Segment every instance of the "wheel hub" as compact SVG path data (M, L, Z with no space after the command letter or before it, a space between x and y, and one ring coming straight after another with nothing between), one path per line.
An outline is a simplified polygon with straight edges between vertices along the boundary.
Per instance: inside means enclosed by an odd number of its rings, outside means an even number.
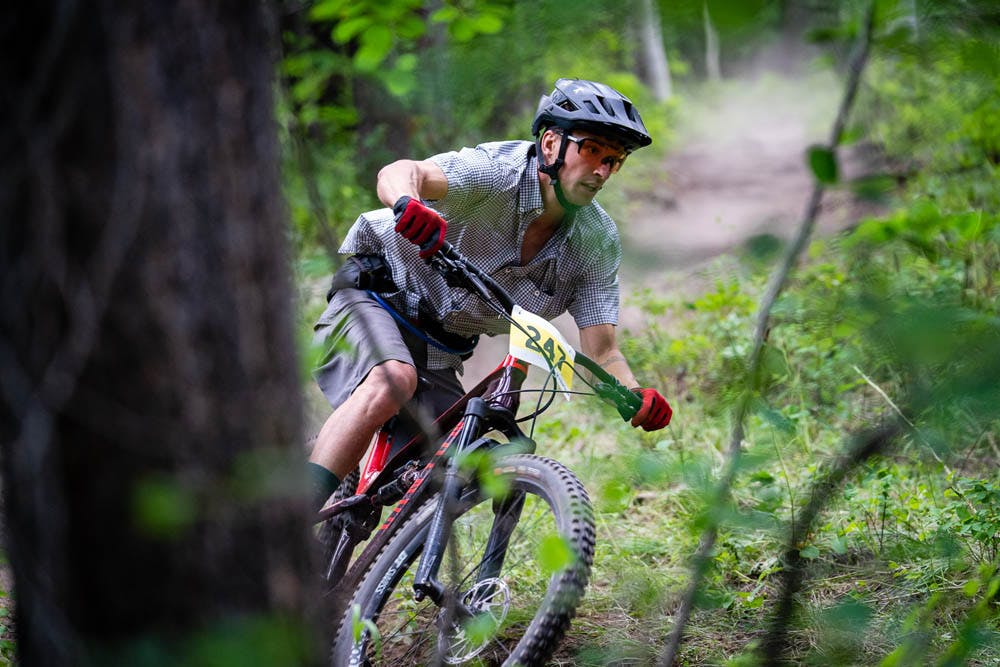
M443 662L453 665L462 664L477 656L486 648L501 626L509 611L511 594L508 585L500 578L490 578L478 582L462 596L462 603L472 613L471 617L462 622L451 624L450 632L443 632L440 640L448 645Z

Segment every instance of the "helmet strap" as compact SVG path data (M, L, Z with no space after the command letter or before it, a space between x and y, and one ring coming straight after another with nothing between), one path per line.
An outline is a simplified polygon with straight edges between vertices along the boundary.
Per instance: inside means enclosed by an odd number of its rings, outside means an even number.
M566 212L568 216L574 215L581 207L577 205L570 203L566 198L560 182L554 180L553 185L557 199L562 207Z
M536 139L536 154L539 164L539 171L549 177L552 184L558 201L567 214L571 216L582 207L571 203L567 200L558 177L559 172L565 163L565 157L569 142L563 138L560 143L560 147L558 155L551 164L545 164L541 144L541 138L544 134L544 130Z

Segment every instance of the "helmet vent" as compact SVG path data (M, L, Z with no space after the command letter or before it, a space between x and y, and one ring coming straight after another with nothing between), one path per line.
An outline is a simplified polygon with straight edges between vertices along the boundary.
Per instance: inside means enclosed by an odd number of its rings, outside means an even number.
M583 103L591 113L598 113L596 106L589 100L585 100Z
M597 97L607 114L613 117L616 115L613 107L611 103L604 97Z
M634 109L633 105L626 101L624 101L625 112L627 117L634 122L636 119L636 113Z
M576 111L579 107L571 101L567 99L559 103L558 106L563 109L567 111Z

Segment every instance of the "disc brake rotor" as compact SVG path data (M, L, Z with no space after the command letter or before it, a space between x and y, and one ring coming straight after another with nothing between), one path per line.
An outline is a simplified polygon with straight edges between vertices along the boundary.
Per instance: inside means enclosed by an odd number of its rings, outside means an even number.
M462 623L451 623L451 633L442 633L441 641L448 644L444 659L445 663L455 665L465 663L478 655L486 648L501 626L508 613L510 606L510 589L501 578L489 578L477 583L462 596L462 603L475 615Z

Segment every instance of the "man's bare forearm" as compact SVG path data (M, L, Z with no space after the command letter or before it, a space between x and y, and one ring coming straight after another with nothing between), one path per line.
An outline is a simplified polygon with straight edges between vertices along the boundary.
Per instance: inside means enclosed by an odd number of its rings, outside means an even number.
M447 180L440 168L434 163L430 161L399 160L384 167L379 171L376 190L379 198L386 206L393 206L398 199L404 195L420 199L435 200L443 198L447 192Z

